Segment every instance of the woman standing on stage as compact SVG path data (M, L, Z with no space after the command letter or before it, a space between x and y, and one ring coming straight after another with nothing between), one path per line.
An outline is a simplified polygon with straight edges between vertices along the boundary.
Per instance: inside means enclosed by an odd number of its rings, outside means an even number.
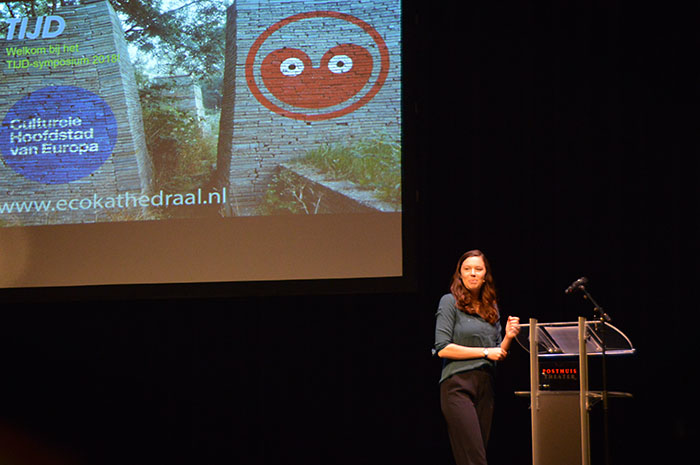
M441 298L436 316L435 353L444 360L440 381L441 408L446 421L452 449L457 465L487 465L486 453L494 407L494 376L495 362L502 360L506 357L512 341L519 332L519 317L508 317L504 338L501 334L501 326L493 278L488 261L481 251L474 250L461 255L451 282L450 292Z

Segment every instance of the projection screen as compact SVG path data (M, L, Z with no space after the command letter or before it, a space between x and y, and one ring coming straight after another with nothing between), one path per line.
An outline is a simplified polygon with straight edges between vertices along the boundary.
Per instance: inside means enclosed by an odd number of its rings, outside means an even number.
M0 283L1 289L124 284L228 282L393 277L403 275L402 202L401 0L349 1L254 0L68 1L0 2L0 50L4 55L0 86Z

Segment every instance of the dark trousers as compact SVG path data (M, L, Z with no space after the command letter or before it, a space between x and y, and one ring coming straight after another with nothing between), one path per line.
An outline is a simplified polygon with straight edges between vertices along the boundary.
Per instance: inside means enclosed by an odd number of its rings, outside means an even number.
M488 443L494 407L494 383L493 374L488 370L477 369L454 375L442 382L440 387L441 403L441 408L447 424L447 428L454 457L457 465L486 465L486 447Z

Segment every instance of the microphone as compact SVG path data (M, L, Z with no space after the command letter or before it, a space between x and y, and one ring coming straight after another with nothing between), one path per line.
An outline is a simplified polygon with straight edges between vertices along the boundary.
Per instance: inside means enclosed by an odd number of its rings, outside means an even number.
M583 287L583 285L587 284L589 279L585 277L581 277L575 281L565 290L565 294L569 294Z

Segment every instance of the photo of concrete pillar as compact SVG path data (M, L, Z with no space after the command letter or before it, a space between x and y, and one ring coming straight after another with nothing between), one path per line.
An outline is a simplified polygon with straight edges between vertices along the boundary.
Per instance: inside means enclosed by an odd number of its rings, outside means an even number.
M0 196L4 211L0 219L3 225L35 225L114 221L118 219L141 219L144 210L138 198L149 193L151 185L151 164L145 143L141 110L134 72L119 18L108 1L84 1L77 5L62 6L49 16L7 18L5 28L0 37L0 51L3 55L0 89L0 153L3 162L0 166Z

